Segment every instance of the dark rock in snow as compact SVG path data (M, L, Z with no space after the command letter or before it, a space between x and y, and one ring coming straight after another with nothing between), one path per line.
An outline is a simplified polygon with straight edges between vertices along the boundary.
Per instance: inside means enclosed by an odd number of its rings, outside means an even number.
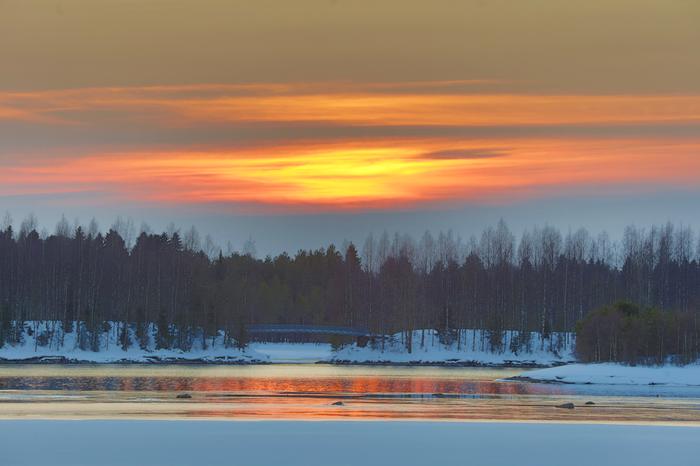
M338 401L331 404L334 406L344 406L344 403L342 401Z
M574 404L569 402L570 403L566 403L562 404L556 406L556 408L567 409L574 409L575 407L575 405Z
M191 399L192 397L193 396L187 393L182 393L184 394L179 394L175 397L178 399Z

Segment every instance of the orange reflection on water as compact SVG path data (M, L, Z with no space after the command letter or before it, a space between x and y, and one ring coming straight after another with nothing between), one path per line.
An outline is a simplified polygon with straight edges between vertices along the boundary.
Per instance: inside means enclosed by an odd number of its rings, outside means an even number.
M391 394L529 395L562 393L562 389L556 386L519 383L506 383L487 380L472 380L459 378L364 376L347 377L176 377L164 376L142 377L5 377L0 379L0 389L63 390L90 391L149 392L193 392L234 394L295 395L331 395L344 394L348 396Z
M376 368L294 367L247 368L190 367L128 368L81 367L53 368L16 367L0 369L0 418L120 419L124 418L155 419L217 418L226 419L374 419L378 420L399 419L598 422L685 423L700 424L700 399L583 395L565 385L544 385L519 382L497 382L496 379L513 375L505 370L488 372L476 369ZM575 402L575 410L558 409L557 404ZM181 393L189 394L190 398L176 398ZM595 405L586 405L593 398Z
M314 379L278 378L243 378L221 379L193 379L177 386L176 390L188 390L206 392L294 393L322 393L381 394L385 393L424 394L440 393L446 394L521 394L550 393L557 390L535 385L503 383L488 381L476 381L456 379L361 377L351 378L318 378Z

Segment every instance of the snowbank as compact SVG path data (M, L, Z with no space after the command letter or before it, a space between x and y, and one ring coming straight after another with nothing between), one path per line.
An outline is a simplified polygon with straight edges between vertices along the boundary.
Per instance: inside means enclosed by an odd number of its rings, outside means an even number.
M308 363L331 359L331 348L329 344L252 343L244 350L224 345L222 334L212 338L207 338L205 347L201 339L195 340L192 344L192 348L188 351L172 349L155 349L155 344L151 341L146 349L142 349L134 340L126 351L121 347L115 333L111 332L102 336L99 351L82 350L77 343L75 332L64 334L62 345L38 346L33 336L26 336L22 344L12 346L7 344L0 349L0 361L57 362L110 363L149 363L190 362L242 364L271 363Z
M398 465L421 466L436 464L473 464L483 466L575 466L602 465L669 466L698 464L698 439L700 428L694 427L562 424L406 422L318 422L260 421L247 422L187 421L0 421L0 437L9 448L3 449L3 464L18 466L50 465L55 466L109 466L137 464L160 466L216 465L221 464L307 466L323 465L352 466Z
M330 344L298 343L264 343L256 342L249 345L246 353L255 354L257 358L272 363L285 363L290 364L327 362L332 359L334 353Z
M156 331L154 325L149 328L147 342L140 342L133 328L129 329L127 350L123 349L123 333L119 323L110 323L99 337L97 344L99 351L81 349L75 323L69 331L63 332L61 322L26 322L21 343L15 345L5 344L0 350L0 361L115 363L160 363L191 362L241 364L272 363L395 364L444 364L463 365L548 366L572 361L573 339L572 334L553 334L544 340L538 333L530 333L527 339L515 332L504 332L501 348L493 351L486 330L461 330L452 342L444 342L435 330L417 330L412 333L412 352L407 351L406 334L400 333L385 339L372 341L363 347L354 344L334 350L330 344L304 343L251 343L243 350L225 344L223 332L204 338L195 334L191 339L191 348L187 351L175 349L156 349L155 339Z
M417 330L412 335L413 349L410 353L406 351L405 336L398 333L384 343L384 348L379 342L362 348L355 345L343 348L335 353L333 361L337 363L416 363L421 364L440 363L484 365L537 366L547 366L574 361L573 350L574 341L572 334L553 334L550 338L542 339L538 333L532 333L527 344L521 344L520 350L514 349L517 332L505 332L501 351L492 351L489 345L486 330L463 330L460 342L445 343L440 341L438 333L432 330Z
M304 363L331 362L333 354L330 344L252 343L244 350L233 348L227 348L222 345L209 346L205 349L197 342L190 351L154 349L143 350L138 347L130 347L126 352L116 344L97 352L79 349L68 340L66 345L60 348L36 347L27 343L15 346L5 345L0 351L0 362L47 362L118 363L198 363L260 364L275 363L285 363L289 364Z
M536 381L581 384L634 385L700 386L700 363L681 367L668 365L659 367L639 366L631 366L609 363L601 364L574 364L544 369L528 371L524 374L524 378Z

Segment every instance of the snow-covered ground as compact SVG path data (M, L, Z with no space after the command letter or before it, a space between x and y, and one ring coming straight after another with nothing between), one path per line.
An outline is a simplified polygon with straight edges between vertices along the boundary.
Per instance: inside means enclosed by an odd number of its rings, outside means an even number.
M529 341L513 351L517 345L512 344L517 334L513 332L504 332L502 349L492 352L486 332L479 330L463 330L460 341L448 343L442 341L434 330L414 331L412 349L410 353L406 350L405 334L397 334L386 340L383 345L378 342L362 347L353 344L334 351L329 344L301 343L252 343L244 350L224 345L223 333L205 339L193 337L191 350L155 349L155 328L150 329L147 345L142 349L132 328L129 337L129 344L126 352L121 346L120 324L110 323L110 329L99 336L99 352L79 348L76 331L62 333L60 322L27 322L21 345L5 344L0 350L0 361L43 360L61 359L77 362L110 363L121 362L184 362L257 363L367 363L408 364L540 365L544 366L572 361L573 338L566 334L554 334L544 341L537 333L531 333Z
M511 339L515 335L509 332L504 333L503 350L490 352L485 332L481 330L466 330L460 343L443 344L439 341L437 333L431 330L421 331L413 331L413 349L411 353L406 352L404 340L400 334L394 335L393 339L385 344L383 350L379 344L374 347L368 346L361 348L354 345L342 348L334 354L333 361L337 362L394 363L441 363L497 365L540 365L545 366L574 361L573 350L573 339L571 335L553 334L551 339L542 340L538 334L532 333L529 347L516 352L511 351ZM560 348L557 352L552 348Z
M296 343L284 343L256 342L250 344L246 350L246 354L254 354L256 358L272 363L286 363L290 364L301 363L313 363L330 361L333 357L334 353L330 344Z
M237 464L249 466L379 465L424 466L432 464L494 466L588 466L594 464L605 466L686 466L698 464L698 443L700 428L659 426L507 423L383 422L321 422L259 421L255 422L187 421L22 421L0 421L0 443L2 447L2 464L9 466L95 466L129 465L174 466Z
M56 337L46 345L39 345L35 336L44 330L50 323L42 323L37 328L31 322L26 326L40 330L33 330L31 335L25 332L22 343L15 345L5 344L0 350L0 359L15 361L21 360L42 359L48 360L60 358L76 362L110 363L119 362L146 362L174 360L202 360L240 362L249 362L265 358L252 351L243 352L235 348L225 348L221 341L222 337L216 338L213 346L209 340L207 348L203 348L201 340L194 343L191 351L185 352L179 350L155 349L154 339L151 335L147 350L141 349L133 332L130 339L130 344L126 351L120 346L118 330L103 333L100 338L99 351L84 350L79 347L76 332L57 333L61 334L60 339Z
M530 379L541 381L582 384L631 385L700 386L700 364L693 364L681 367L668 365L658 367L652 366L631 366L609 363L599 364L570 364L562 366L529 371L521 375Z

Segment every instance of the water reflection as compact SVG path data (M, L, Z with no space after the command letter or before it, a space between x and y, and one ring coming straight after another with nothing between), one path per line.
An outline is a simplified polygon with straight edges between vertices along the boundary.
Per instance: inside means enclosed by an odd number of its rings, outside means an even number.
M6 377L0 376L0 390L50 390L73 391L108 391L131 392L140 391L171 392L175 391L200 392L212 392L301 395L326 394L433 394L437 396L494 394L499 395L556 394L567 392L561 386L532 384L516 382L504 382L426 377L406 378L396 378L376 376L304 378L284 377L280 378L236 377L201 377L141 376L137 377L53 376Z
M356 367L312 366L211 367L197 366L0 366L0 418L124 418L329 419L431 419L454 420L533 420L599 422L686 422L700 424L700 393L688 392L682 397L626 396L606 393L598 388L564 385L549 385L496 381L523 371L509 369ZM561 402L575 402L576 410L566 410L555 408ZM175 395L187 392L192 398L178 399ZM592 399L596 400L594 405L585 405ZM658 386L645 390L661 390Z

